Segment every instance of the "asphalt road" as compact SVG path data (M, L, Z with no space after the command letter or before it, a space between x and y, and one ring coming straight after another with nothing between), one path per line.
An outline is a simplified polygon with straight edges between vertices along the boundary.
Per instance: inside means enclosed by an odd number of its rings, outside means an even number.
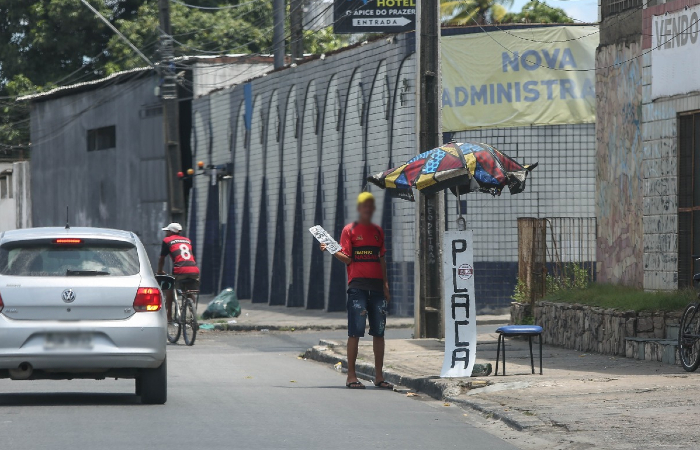
M466 423L461 409L434 401L416 400L397 393L369 388L361 392L345 389L343 375L319 363L297 359L300 353L323 337L342 338L343 332L258 333L209 333L199 337L194 347L168 346L169 400L165 406L142 406L135 395L132 380L76 381L20 381L0 380L0 436L2 448L94 450L151 449L186 450L213 449L434 449L463 448L508 450L515 448L498 438ZM393 330L394 336L410 332Z

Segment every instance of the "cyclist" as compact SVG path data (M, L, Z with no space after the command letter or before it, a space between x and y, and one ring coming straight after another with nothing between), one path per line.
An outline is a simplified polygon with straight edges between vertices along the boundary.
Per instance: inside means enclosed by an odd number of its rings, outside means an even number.
M162 243L161 252L158 265L158 274L166 274L163 270L166 256L170 255L173 262L173 274L175 278L175 284L174 288L182 290L198 290L200 272L195 260L191 242L188 238L181 234L182 230L182 226L178 223L171 223L162 229L166 235ZM166 304L167 318L168 322L172 322L172 314L171 310L173 299L173 289L165 291L166 297Z

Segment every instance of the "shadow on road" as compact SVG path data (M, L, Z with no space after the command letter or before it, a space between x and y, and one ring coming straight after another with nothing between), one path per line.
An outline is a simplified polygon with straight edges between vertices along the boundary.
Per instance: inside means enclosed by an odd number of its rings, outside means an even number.
M345 386L341 385L327 386L309 386L289 385L278 385L274 386L269 386L273 388L294 389L335 389L350 390Z
M102 405L137 405L141 404L139 397L133 394L113 393L7 393L5 394L0 394L0 406L19 406L23 407L32 406L79 406Z

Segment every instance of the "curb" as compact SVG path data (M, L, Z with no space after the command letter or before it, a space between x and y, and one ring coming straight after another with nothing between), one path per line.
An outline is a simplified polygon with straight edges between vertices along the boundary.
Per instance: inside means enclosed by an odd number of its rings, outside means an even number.
M464 409L468 408L501 421L518 432L546 424L535 416L527 416L523 414L512 414L499 404L480 399L472 399L456 398L461 394L475 387L472 381L449 379L444 379L437 376L425 377L413 377L397 373L390 370L384 370L385 379L396 386L404 386L412 390L421 392L437 400L443 400L458 405ZM333 348L337 343L327 340L321 340L318 346L308 349L304 354L304 358L333 365L340 363L347 369L347 358L334 352ZM367 380L373 380L375 373L374 366L357 360L356 365L358 377Z
M332 331L337 330L347 330L347 325L318 325L290 326L268 325L256 325L234 324L222 323L200 322L200 325L207 323L214 325L213 331L298 331L306 331L310 330L315 331L321 331L328 330ZM387 326L386 329L398 329L413 328L413 325L396 325L392 326Z
M498 403L480 399L469 399L449 397L444 400L459 405L463 408L470 408L494 419L500 420L510 427L518 431L522 431L545 425L547 424L535 416L528 416L517 410L514 411L519 414L513 414Z
M384 377L387 381L397 386L404 386L413 390L418 391L437 399L442 399L449 396L455 396L470 388L471 383L442 379L438 377L425 377L421 378L402 375L390 370L384 370ZM321 345L307 350L304 355L305 358L334 365L339 362L347 369L347 358L336 354L332 351L332 347ZM370 381L374 379L375 373L374 366L357 360L356 365L358 377Z

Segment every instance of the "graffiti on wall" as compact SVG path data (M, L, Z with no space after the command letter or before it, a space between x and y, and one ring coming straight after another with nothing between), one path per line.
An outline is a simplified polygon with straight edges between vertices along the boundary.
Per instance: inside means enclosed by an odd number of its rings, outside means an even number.
M642 216L643 208L642 185L642 94L641 41L629 43L621 43L599 48L596 57L596 67L604 69L597 71L596 80L597 113L596 184L596 213L598 224L597 251L599 266L598 281L623 284L641 287L643 282L643 227Z

